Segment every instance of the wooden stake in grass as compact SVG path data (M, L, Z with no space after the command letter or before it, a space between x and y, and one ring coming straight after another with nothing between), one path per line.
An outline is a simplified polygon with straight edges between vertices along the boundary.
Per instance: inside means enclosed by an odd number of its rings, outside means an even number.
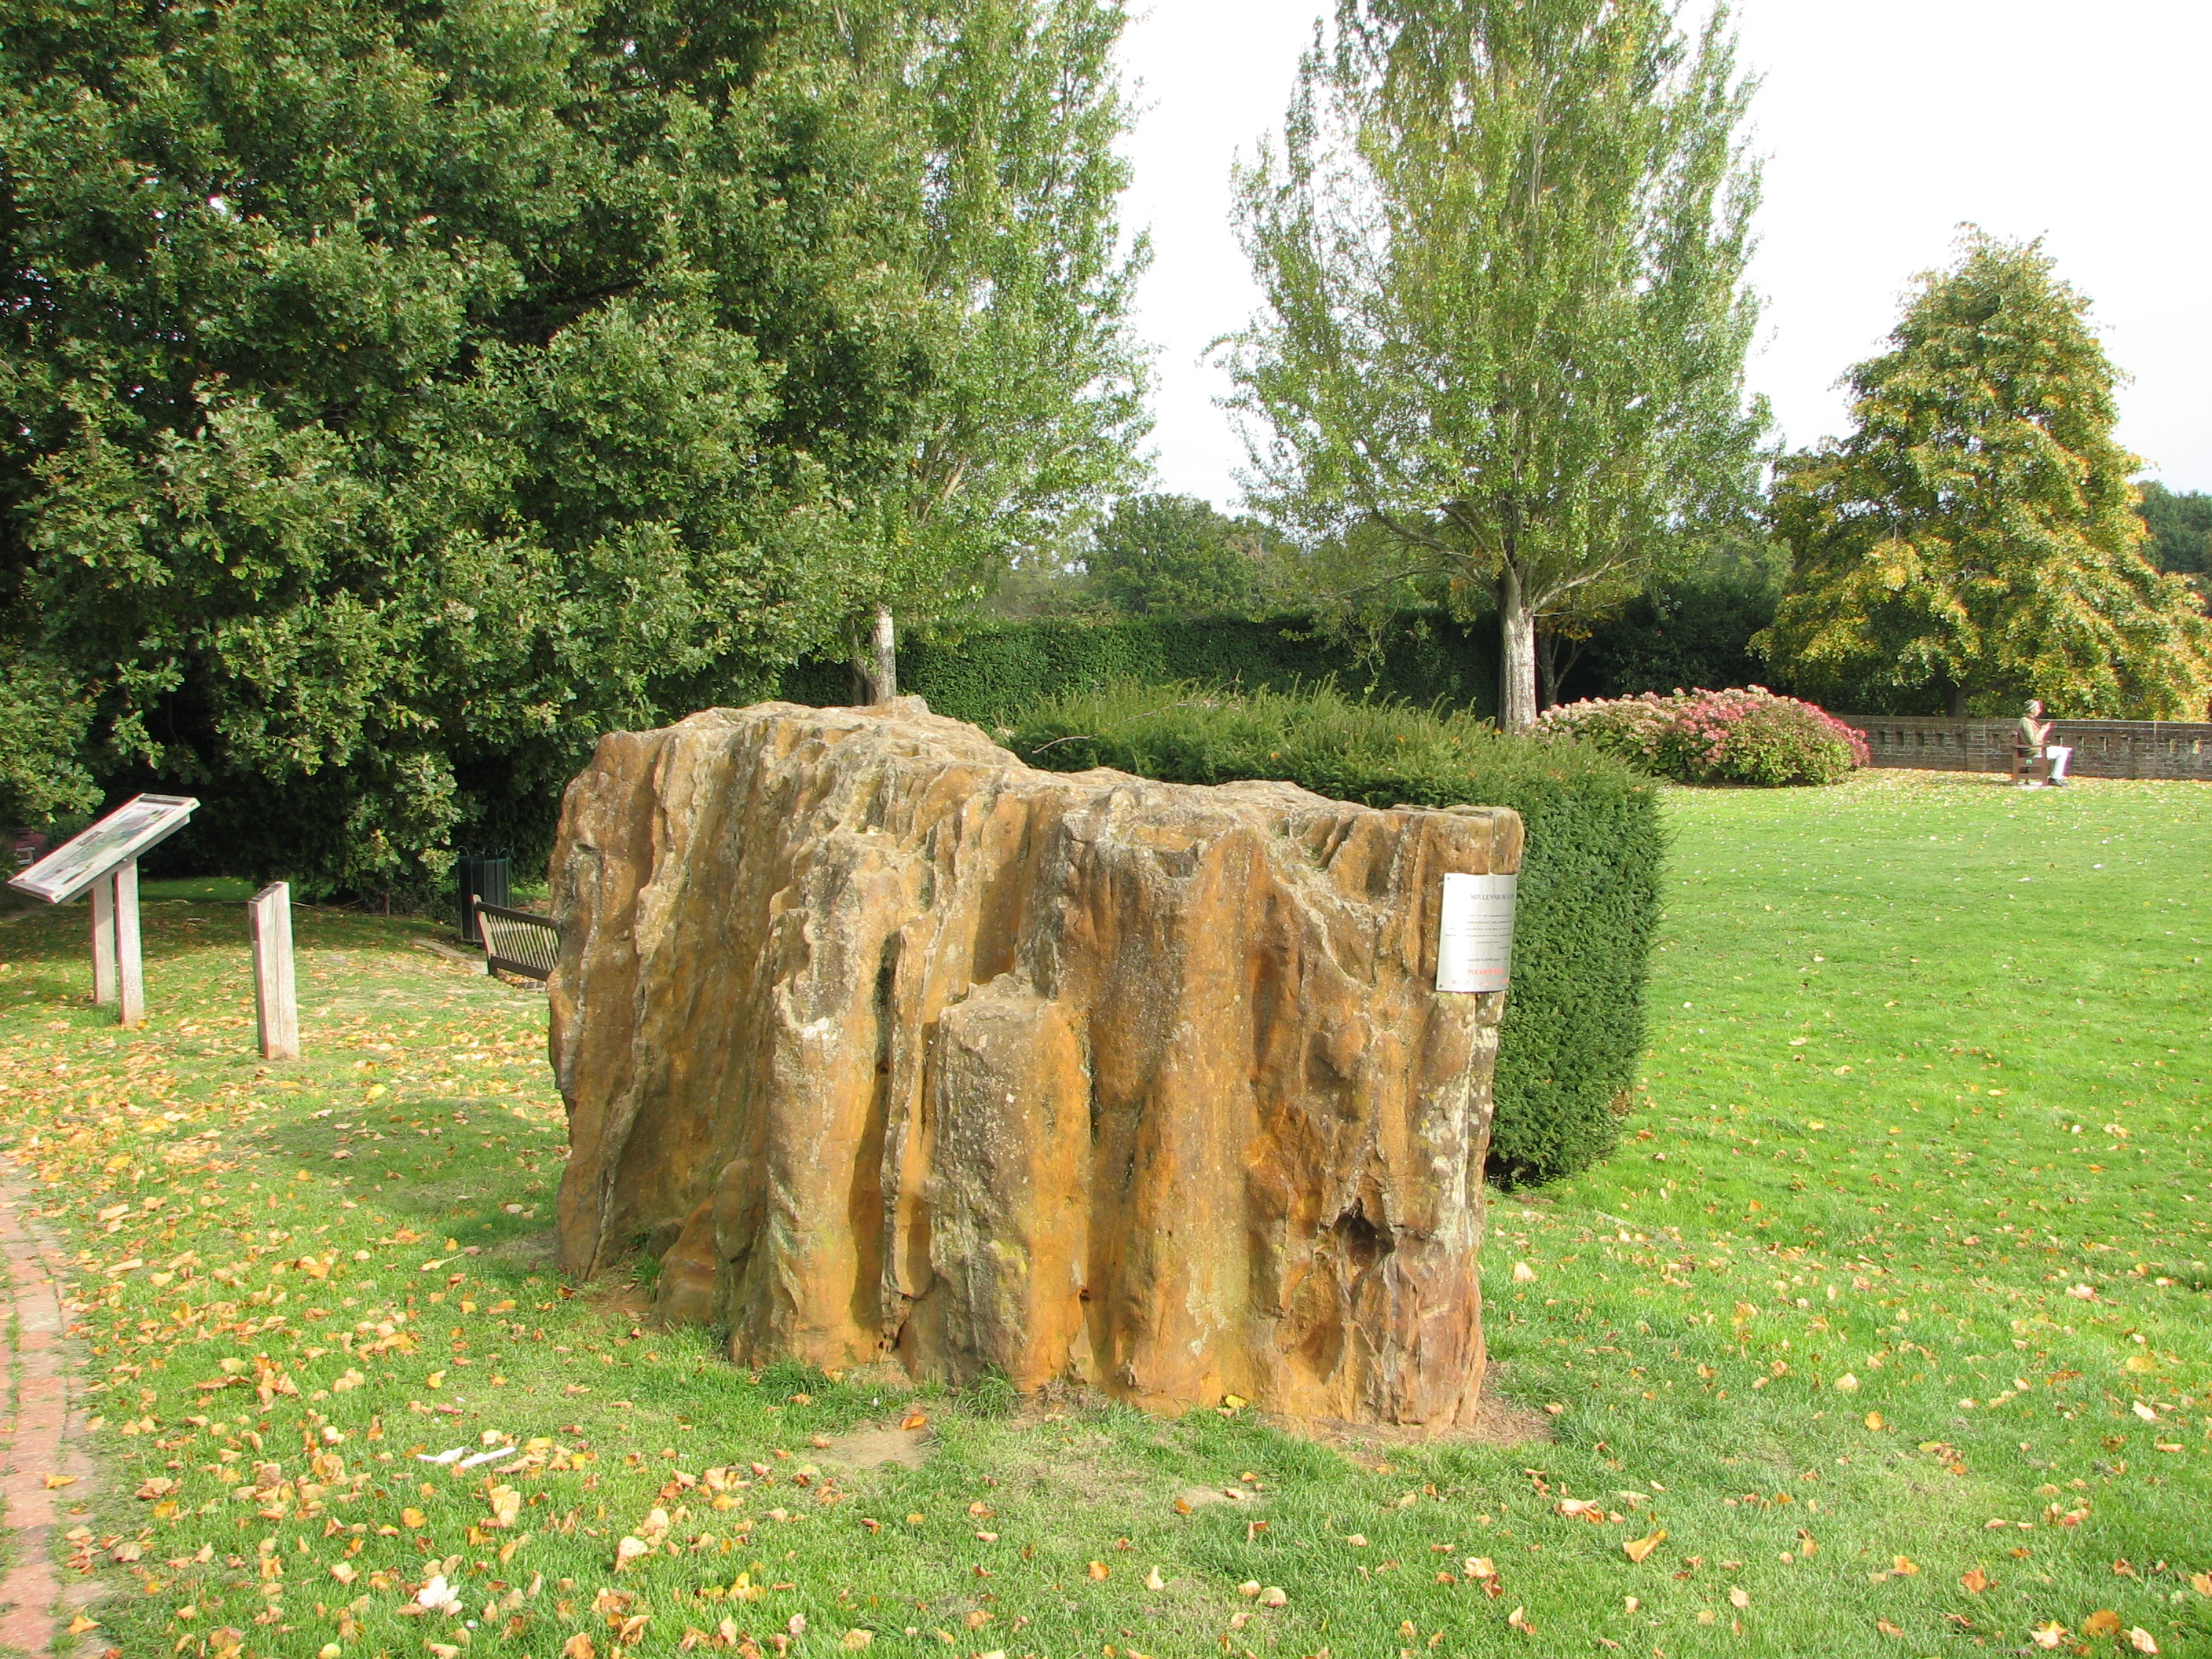
M94 883L90 891L91 927L91 949L94 978L94 1001L97 1006L115 1003L118 995L113 890L112 877L103 877Z
M145 1021L145 998L140 926L137 865L134 859L117 866L111 878L103 878L100 886L112 885L116 986L119 1024L136 1028Z
M301 1054L289 909L289 883L276 882L264 888L248 902L255 979L257 1019L260 1053L265 1060L297 1059Z

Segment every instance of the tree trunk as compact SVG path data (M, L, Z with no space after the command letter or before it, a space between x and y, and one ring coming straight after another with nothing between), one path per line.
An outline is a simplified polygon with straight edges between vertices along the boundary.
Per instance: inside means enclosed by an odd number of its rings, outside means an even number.
M897 696L896 638L893 612L887 605L878 605L874 613L872 641L872 700L878 704L890 702Z
M1537 666L1538 713L1558 705L1559 701L1559 661L1560 641L1558 635L1539 631L1535 641Z
M1517 569L1509 561L1497 582L1501 646L1500 728L1509 732L1524 731L1534 726L1537 712L1534 623Z
M872 676L866 653L855 623L848 618L844 627L844 641L850 679L849 700L853 706L866 707L872 702Z

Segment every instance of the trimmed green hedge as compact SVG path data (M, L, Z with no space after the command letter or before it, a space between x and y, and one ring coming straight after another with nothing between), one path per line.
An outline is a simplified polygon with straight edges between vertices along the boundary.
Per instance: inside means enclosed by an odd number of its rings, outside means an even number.
M1121 682L1194 682L1286 690L1332 679L1377 696L1487 712L1495 708L1497 678L1494 628L1431 619L1422 633L1396 629L1376 660L1316 632L1309 619L1286 617L1261 621L1225 617L1188 619L1103 619L1060 617L918 631L898 647L901 690L924 696L933 712L991 728L1008 726L1043 699L1096 691ZM781 694L789 701L820 706L848 702L853 697L850 666L841 661L807 660L785 673Z
M1290 696L1122 684L1035 706L1018 722L1009 744L1031 765L1066 771L1102 765L1168 781L1207 784L1244 779L1286 779L1323 795L1374 805L1478 804L1513 807L1528 831L1516 921L1513 981L1501 1034L1491 1171L1506 1184L1535 1184L1573 1173L1607 1154L1615 1144L1645 1036L1644 994L1658 914L1663 840L1656 787L1624 763L1589 746L1504 736L1464 715L1440 715L1400 704L1355 702L1328 688Z

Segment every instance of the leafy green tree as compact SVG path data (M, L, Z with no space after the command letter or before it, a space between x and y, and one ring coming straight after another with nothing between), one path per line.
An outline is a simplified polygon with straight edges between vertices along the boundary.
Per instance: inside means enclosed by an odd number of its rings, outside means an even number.
M1397 605L1425 590L1462 613L1494 606L1501 634L1503 723L1526 727L1537 712L1535 633L1546 617L1601 614L1710 522L1741 515L1755 487L1763 410L1744 401L1741 369L1756 312L1742 279L1758 177L1736 137L1747 100L1724 10L1688 42L1659 0L1340 0L1333 42L1319 40L1306 59L1280 148L1239 174L1242 227L1267 307L1232 352L1241 407L1265 427L1249 436L1270 515L1375 556L1331 595ZM1347 532L1363 521L1383 532L1364 540Z
M751 695L873 597L932 432L956 431L962 454L1029 453L1032 425L1072 444L1089 428L1049 406L1066 376L946 418L951 279L937 247L971 227L934 125L970 84L1036 66L1003 39L1043 20L1097 18L1098 6L953 0L932 10L761 0L486 0L465 7L303 0L89 13L0 0L0 634L66 670L93 702L95 757L118 784L191 787L229 861L356 891L422 885L459 837L542 850L562 785L601 732ZM1019 540L1053 491L974 490L963 503L963 550ZM994 280L1050 267L1056 220L1001 266L968 265L971 309ZM1039 185L997 222L1016 241L1054 199ZM1090 165L1094 118L1049 149L1053 166ZM866 34L904 28L892 58L872 57ZM1110 155L1079 188L1114 183ZM1092 252L1060 250L1077 281Z
M0 663L0 827L33 827L50 823L55 817L87 811L99 799L97 786L79 757L94 712L69 675L52 664L19 658Z
M1260 601L1271 541L1264 526L1249 518L1231 518L1196 497L1152 493L1122 499L1095 534L1085 561L1091 587L1114 610L1133 615L1246 615Z
M1853 369L1854 429L1847 438L1785 460L1772 495L1772 522L1795 558L1791 583L1759 647L1802 693L1844 702L1862 687L1877 697L1923 696L1954 714L2005 714L2032 696L2061 715L2201 719L2212 684L2212 624L2181 577L2160 574L2142 554L2146 532L2130 478L2141 464L2114 441L2113 371L2087 319L2087 301L2057 278L2039 244L2003 244L1975 233L1950 270L1927 275L1883 353Z
M1065 519L1136 476L1136 445L1146 431L1143 359L1127 327L1127 307L1149 251L1142 237L1124 254L1117 207L1129 170L1115 147L1131 123L1113 55L1127 19L1119 0L975 0L945 14L886 3L871 22L851 27L856 60L908 118L924 183L921 220L912 252L918 309L904 428L875 485L871 562L860 581L870 641L866 696L880 699L896 691L892 610L925 617L980 600L1010 557L1049 543Z
M2212 495L2203 492L2174 492L2154 480L2141 484L2142 501L2138 509L2150 537L2145 555L2164 572L2200 575L2212 574Z

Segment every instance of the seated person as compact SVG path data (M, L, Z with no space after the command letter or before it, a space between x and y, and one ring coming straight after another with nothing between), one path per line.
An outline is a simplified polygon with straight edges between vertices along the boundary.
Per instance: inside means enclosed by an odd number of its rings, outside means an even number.
M2038 700L2029 700L2021 723L2020 744L2033 756L2050 761L2049 782L2054 787L2065 787L2065 769L2072 754L2071 747L2054 745L2048 742L2052 723L2041 719L2045 706ZM2037 780L2023 777L2020 787L2037 787Z

